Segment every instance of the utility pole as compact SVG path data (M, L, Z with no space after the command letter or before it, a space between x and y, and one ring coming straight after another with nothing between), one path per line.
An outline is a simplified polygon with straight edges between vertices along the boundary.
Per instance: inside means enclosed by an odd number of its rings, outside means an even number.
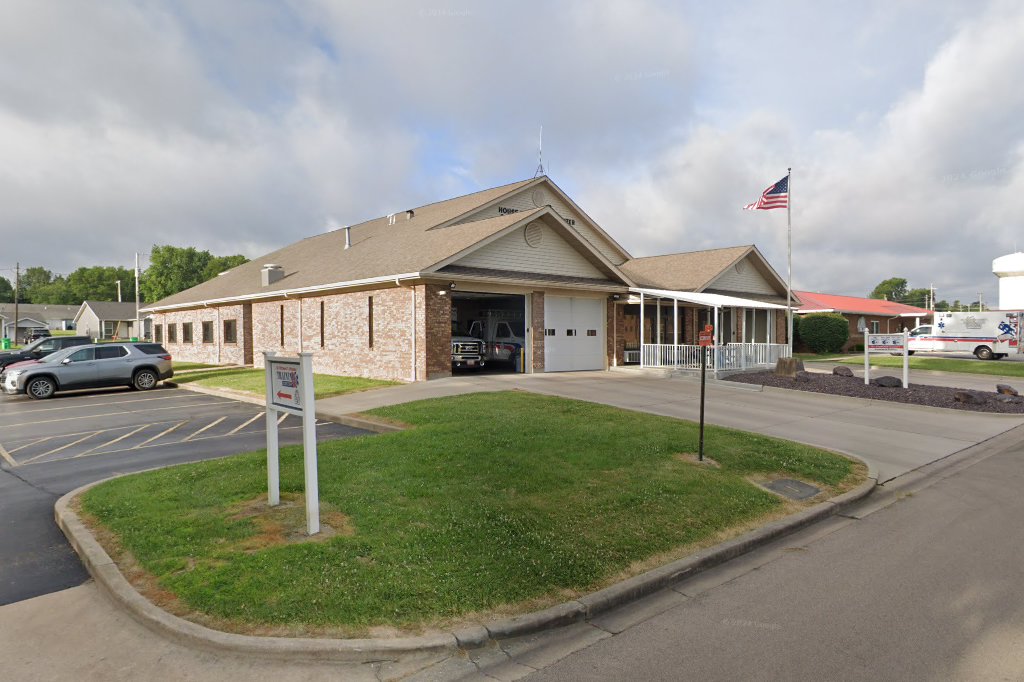
M13 344L17 345L18 341L17 338L19 311L19 300L20 278L20 263L16 263L16 270L14 298L14 317Z
M117 299L119 303L122 302L121 280L116 280L117 294Z
M143 340L143 335L140 326L139 305L140 301L139 288L139 255L137 251L135 254L135 269L134 273L135 277L135 300L136 320L135 329L136 337Z

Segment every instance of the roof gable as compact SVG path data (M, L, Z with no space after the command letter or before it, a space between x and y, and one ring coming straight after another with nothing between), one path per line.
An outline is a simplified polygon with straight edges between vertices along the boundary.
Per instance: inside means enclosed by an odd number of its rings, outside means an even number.
M615 265L620 265L630 259L630 254L609 235L547 176L541 176L520 187L506 193L454 220L449 224L455 224L499 215L531 210L548 206L568 225L572 227L610 262Z

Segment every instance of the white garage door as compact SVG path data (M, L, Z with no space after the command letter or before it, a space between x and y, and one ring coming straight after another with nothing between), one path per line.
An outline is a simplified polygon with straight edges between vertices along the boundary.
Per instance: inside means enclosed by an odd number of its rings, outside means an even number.
M604 300L599 299L553 296L545 296L545 371L601 370L605 368L605 350L604 346L605 322Z

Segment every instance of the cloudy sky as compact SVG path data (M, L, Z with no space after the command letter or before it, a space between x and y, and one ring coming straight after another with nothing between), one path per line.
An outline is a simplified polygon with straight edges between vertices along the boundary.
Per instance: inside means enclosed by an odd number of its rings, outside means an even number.
M157 244L193 245L220 255L242 253L253 258L310 234L440 199L529 177L535 172L538 128L544 126L544 160L552 178L634 256L756 243L785 278L786 211L741 211L792 165L794 288L865 296L881 279L903 275L913 287L937 286L939 298L996 301L991 259L1024 248L1024 5L1017 0L868 0L862 3L605 0L486 2L323 0L230 0L87 2L79 0L5 0L0 6L0 272L11 279L15 261L66 273L81 265L125 265Z

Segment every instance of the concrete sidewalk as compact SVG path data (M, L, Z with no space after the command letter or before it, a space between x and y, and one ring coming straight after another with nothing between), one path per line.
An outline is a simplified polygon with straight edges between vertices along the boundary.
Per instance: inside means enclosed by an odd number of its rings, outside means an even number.
M1004 415L921 407L888 402L817 394L714 381L707 385L705 413L708 423L779 437L853 455L867 461L878 473L880 483L969 447L1023 424L1024 415ZM318 401L318 413L325 415L345 415L391 404L473 392L517 389L607 404L617 407L690 420L699 419L699 381L687 378L667 379L635 371L500 375L467 375L340 396ZM971 378L971 383L989 390L994 390L995 380Z

